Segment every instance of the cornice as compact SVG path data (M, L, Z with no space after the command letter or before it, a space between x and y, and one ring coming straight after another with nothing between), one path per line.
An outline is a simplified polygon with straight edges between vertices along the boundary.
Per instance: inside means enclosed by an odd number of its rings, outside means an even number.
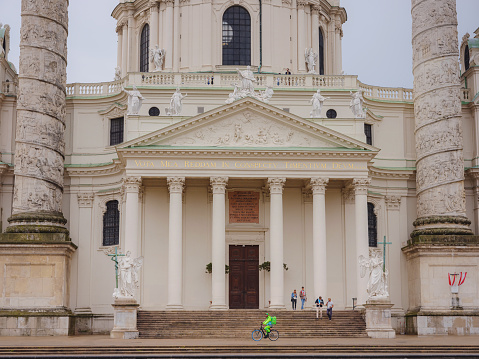
M123 169L123 165L118 159L114 159L112 163L103 166L93 167L69 167L65 168L67 172L70 177L83 176L90 176L94 175L97 176L115 174L119 174Z
M371 166L369 166L369 172L371 177L376 178L385 178L392 179L390 178L401 179L410 179L414 175L414 171L412 170L400 170L382 169Z

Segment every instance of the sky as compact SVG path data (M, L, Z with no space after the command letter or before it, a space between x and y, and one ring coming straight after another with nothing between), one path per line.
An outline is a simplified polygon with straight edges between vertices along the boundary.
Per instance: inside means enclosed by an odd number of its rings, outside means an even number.
M341 6L345 7L348 15L348 20L343 26L344 37L342 42L343 70L347 75L358 75L360 81L369 85L413 88L412 64L410 0L341 0ZM110 15L119 0L70 0L69 11L68 61L67 72L67 83L81 82L85 83L111 81L114 76L117 54L117 35L115 31L116 22ZM20 23L21 25L20 8L21 0L0 0L0 23L11 25L11 50L8 59L18 68ZM458 28L459 40L468 31L471 35L479 26L479 0L457 0Z

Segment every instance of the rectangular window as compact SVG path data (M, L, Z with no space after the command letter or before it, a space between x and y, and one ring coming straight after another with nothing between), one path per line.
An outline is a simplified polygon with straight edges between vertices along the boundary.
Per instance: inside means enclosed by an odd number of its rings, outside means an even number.
M110 146L116 145L121 143L123 142L124 126L124 119L122 116L121 118L111 119L110 122Z
M370 145L372 145L372 125L370 124L364 124L364 131L366 138L366 143Z

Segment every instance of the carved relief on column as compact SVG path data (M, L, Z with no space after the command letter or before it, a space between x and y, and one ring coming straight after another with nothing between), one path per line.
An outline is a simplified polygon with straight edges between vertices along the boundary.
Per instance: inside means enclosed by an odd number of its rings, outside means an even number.
M228 181L228 177L211 177L210 180L211 187L213 195L214 194L225 194L226 184L227 186Z
M282 178L276 177L274 178L268 178L268 184L270 191L271 194L282 194L283 192L284 185L286 180L286 178Z
M352 190L353 188L355 194L360 194L367 195L367 192L372 179L368 178L354 178L352 182Z
M330 178L322 177L313 177L315 178L311 178L310 183L312 190L313 195L316 194L325 194L327 183L328 185L329 179Z
M77 199L79 207L86 208L91 208L93 205L94 198L94 194L92 193L78 193L77 195Z
M168 187L170 193L182 193L184 188L185 181L185 177L167 177L167 181Z
M464 181L463 138L462 133L460 87L458 56L456 0L412 0L412 34L414 86L415 132L417 161L416 165L417 219L414 224L416 228L412 235L441 233L439 234L472 234L468 226L470 222L466 217Z
M387 210L400 210L401 196L397 195L388 195L386 196L385 197L385 201Z
M63 192L65 111L66 62L68 19L68 0L32 1L22 0L22 23L20 34L19 88L17 102L16 149L14 170L15 176L15 184L12 216L9 220L10 226L6 232L23 232L22 225L43 225L36 230L50 232L67 232L63 226L66 222L62 213L62 196Z

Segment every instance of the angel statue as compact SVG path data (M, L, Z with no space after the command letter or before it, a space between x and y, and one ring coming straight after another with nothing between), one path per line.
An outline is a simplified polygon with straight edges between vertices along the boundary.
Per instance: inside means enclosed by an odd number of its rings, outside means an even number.
M362 95L362 91L359 89L358 91L354 93L350 91L351 99L350 103L350 107L354 115L354 118L365 118L366 114L363 108L364 99Z
M134 84L133 87L132 91L123 90L128 96L128 105L127 114L130 115L136 115L138 114L142 104L143 100L145 99L137 89L137 88Z
M124 297L134 297L136 290L139 286L139 270L143 263L143 256L135 259L131 258L131 252L127 251L126 255L122 257L118 260L119 274L119 284L115 291L113 295L115 298Z
M154 45L156 46L152 49L150 49L150 58L152 62L153 62L155 66L155 70L153 71L158 71L162 70L163 66L164 59L166 54L166 52L164 49L160 49L158 45Z
M306 48L305 51L305 61L307 65L307 69L309 74L316 74L315 67L317 62L318 56L318 54L314 52L315 51L311 48Z
M362 255L359 257L360 271L361 278L365 276L366 272L366 269L370 269L367 291L369 295L369 299L373 299L384 298L389 296L387 285L387 280L388 272L386 269L383 273L383 260L381 257L381 252L378 250L372 250L370 258L366 258Z

